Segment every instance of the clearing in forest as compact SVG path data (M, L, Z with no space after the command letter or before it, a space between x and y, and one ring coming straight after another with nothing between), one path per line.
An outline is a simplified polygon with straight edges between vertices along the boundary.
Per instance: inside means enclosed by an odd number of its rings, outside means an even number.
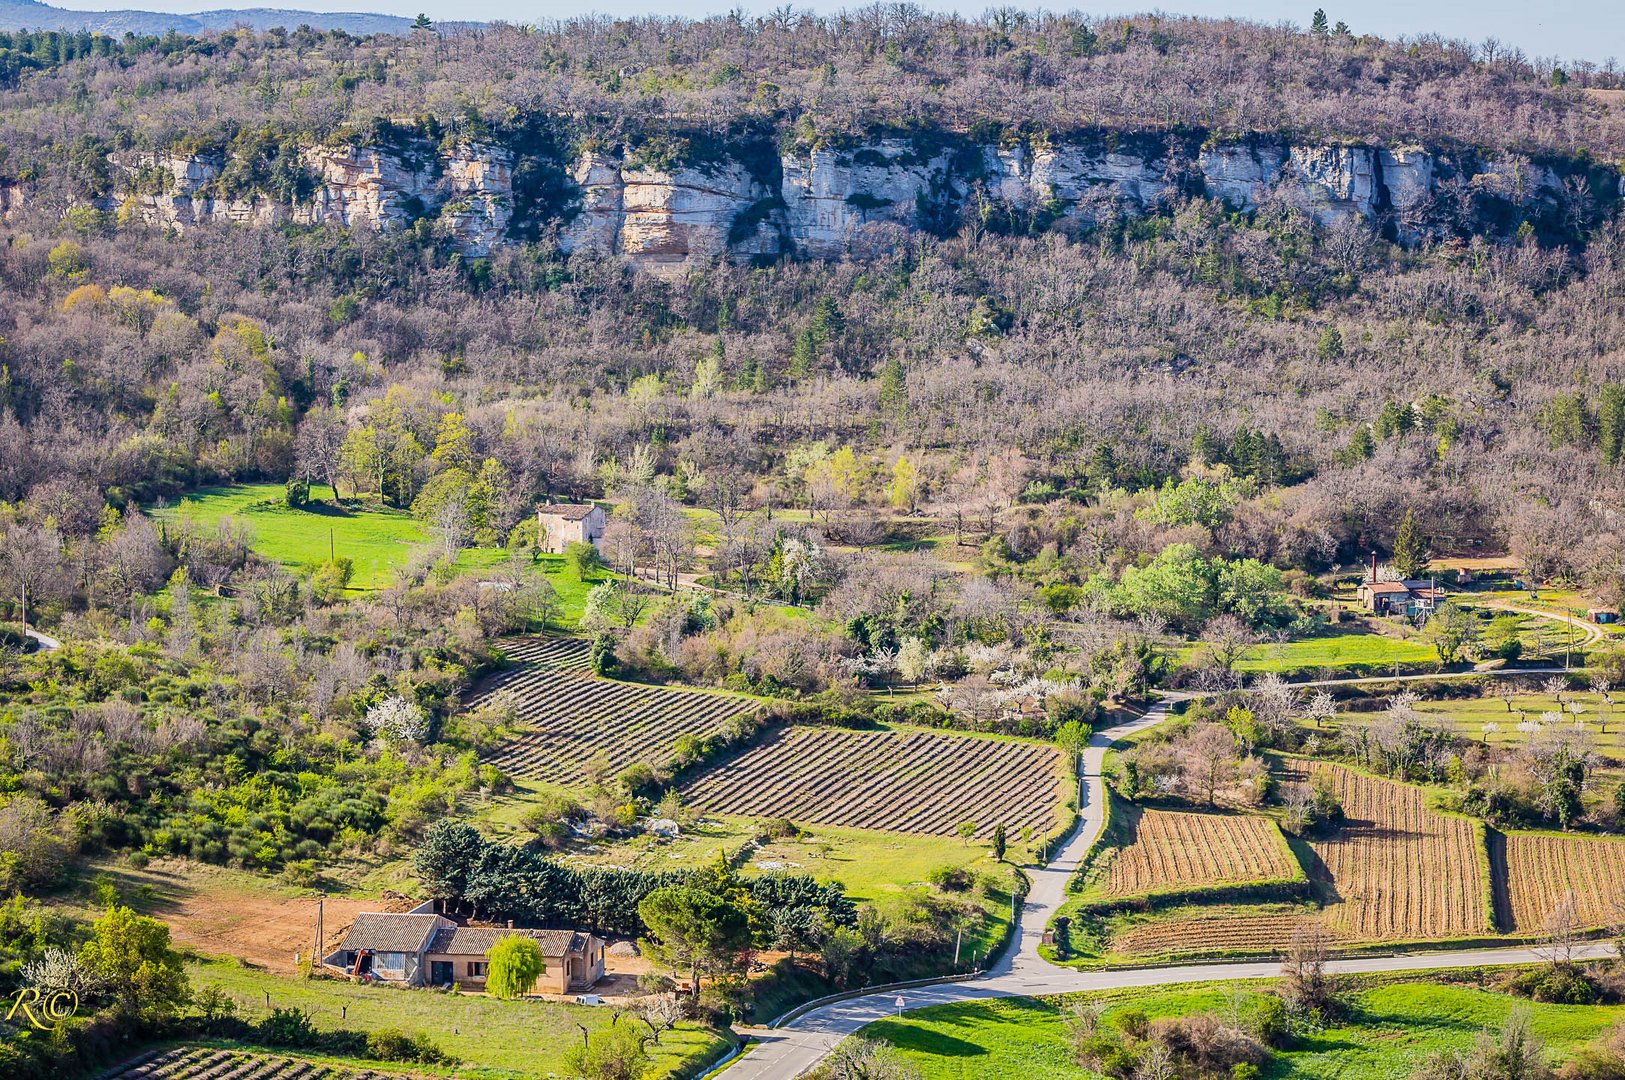
M1113 810L1122 814L1121 828L1125 842L1110 863L1103 891L1108 897L1123 897L1202 887L1303 880L1303 873L1278 827L1268 819L1254 816L1145 810L1119 803Z
M1576 925L1588 928L1617 924L1625 901L1625 840L1610 838L1566 837L1535 833L1491 834L1490 860L1505 889L1497 888L1497 916L1508 931L1536 934L1546 928L1553 909L1572 897Z
M1313 766L1314 773L1328 777L1347 815L1343 829L1328 837L1309 842L1319 864L1310 870L1327 903L1327 924L1362 940L1404 940L1467 937L1493 933L1487 904L1486 857L1481 828L1470 821L1442 815L1427 808L1423 789L1367 775L1341 766L1321 763ZM1308 763L1291 763L1300 779L1307 779Z
M1054 746L932 733L792 728L709 770L685 786L682 797L694 808L708 813L790 819L800 822L947 836L955 835L963 822L974 822L977 837L987 837L1003 822L1013 845L1023 826L1040 835L1055 828L1062 760Z
M637 762L657 767L667 762L679 737L689 734L701 739L720 733L730 721L757 711L758 703L742 697L621 682L593 677L586 672L587 642L571 639L540 637L514 640L504 648L520 665L494 675L482 684L470 700L470 705L503 704L511 706L524 729L501 743L484 758L516 780L572 784L583 783L594 760L607 759L609 771L614 774Z

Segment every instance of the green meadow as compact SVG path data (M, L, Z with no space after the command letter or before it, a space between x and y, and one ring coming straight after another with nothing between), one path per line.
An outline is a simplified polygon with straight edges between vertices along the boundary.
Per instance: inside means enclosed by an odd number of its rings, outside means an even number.
M1502 1024L1516 1006L1530 1007L1533 1028L1555 1060L1562 1060L1625 1016L1625 1007L1531 1004L1500 993L1459 985L1421 981L1372 986L1352 995L1351 1022L1307 1035L1292 1050L1277 1052L1262 1074L1269 1078L1407 1080L1432 1053L1468 1048L1481 1030ZM1137 989L1059 999L1013 998L934 1007L869 1025L862 1034L896 1045L927 1080L1031 1080L1097 1080L1098 1075L1074 1063L1063 1010L1064 1001L1095 997L1109 1004L1104 1021L1128 1007L1154 1018L1205 1012L1246 1017L1262 983L1239 983L1153 990Z
M310 503L300 509L286 506L281 484L261 483L204 488L183 497L179 503L151 511L154 518L163 523L189 521L202 530L212 529L221 521L230 520L248 528L254 552L299 574L333 557L351 559L354 569L349 590L353 595L386 587L394 570L410 561L416 548L432 540L425 526L404 509L341 505L326 486L312 485ZM588 591L607 576L601 570L580 578L561 556L541 555L535 564L554 586L561 600L564 622L573 626L580 618ZM488 570L509 557L503 548L478 548L461 551L454 566L460 573Z
M260 1020L273 1008L299 1008L320 1029L370 1032L386 1028L426 1033L439 1048L459 1059L455 1068L412 1066L412 1071L464 1076L529 1078L555 1076L566 1049L581 1043L582 1027L595 1032L611 1024L615 1010L530 998L507 1002L480 994L446 994L432 990L356 984L334 979L299 980L250 969L228 960L191 964L188 971L195 989L217 984L238 1003L239 1015L250 1021ZM653 1062L651 1077L692 1076L722 1054L726 1040L706 1029L686 1024L662 1035L658 1044L648 1046Z

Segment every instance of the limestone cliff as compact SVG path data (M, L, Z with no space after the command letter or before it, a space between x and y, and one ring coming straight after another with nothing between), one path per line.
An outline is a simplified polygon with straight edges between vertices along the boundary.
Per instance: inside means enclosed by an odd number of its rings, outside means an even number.
M483 255L505 240L512 213L512 157L502 147L469 143L421 161L380 147L344 145L312 147L301 152L300 162L311 190L308 196L284 202L259 192L240 192L225 185L225 158L212 154L114 156L113 163L121 179L106 204L122 216L180 229L211 223L273 223L281 220L383 230L404 228L430 212L438 217L447 238L462 251Z
M1500 225L1525 219L1560 220L1579 186L1568 181L1593 166L1577 162L1571 171L1513 156L1486 158L1409 146L1298 144L1263 136L1229 140L1093 132L1073 139L979 146L949 133L927 138L880 137L860 143L776 152L763 146L715 151L699 160L646 160L637 152L592 150L570 160L530 155L526 173L556 177L552 196L527 200L525 219L519 222L515 184L519 154L495 142L385 147L346 144L300 150L301 194L283 201L240 187L221 155L134 155L114 158L118 180L106 208L178 229L216 222L266 223L282 220L388 230L431 219L432 233L465 253L484 254L517 236L553 234L562 250L621 256L644 268L666 272L713 259L866 257L919 230L951 231L973 206L1001 202L1035 220L1097 221L1103 214L1141 214L1172 198L1203 195L1249 212L1274 199L1297 207L1323 225L1360 218L1406 244L1470 227L1473 206L1491 207ZM1620 199L1621 177L1615 170L1582 186L1611 201ZM21 191L0 192L0 213L18 203Z

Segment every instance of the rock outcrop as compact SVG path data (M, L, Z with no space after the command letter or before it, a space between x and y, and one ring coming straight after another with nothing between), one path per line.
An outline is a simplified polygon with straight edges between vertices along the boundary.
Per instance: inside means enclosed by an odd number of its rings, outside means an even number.
M571 173L581 192L580 213L560 233L559 244L565 252L580 250L623 255L649 268L686 264L690 260L707 260L722 256L777 255L782 245L774 222L768 219L776 194L734 159L710 165L664 168L625 164L619 157L590 152L577 162Z
M620 256L659 273L718 258L863 257L893 246L910 232L955 228L971 200L1006 204L1033 219L1095 221L1105 214L1140 214L1176 197L1203 195L1250 212L1275 199L1297 207L1324 226L1360 218L1407 244L1460 227L1463 199L1494 203L1499 221L1562 219L1571 186L1561 168L1512 156L1484 158L1411 146L1307 145L1261 136L1228 141L1101 133L1068 141L979 145L949 134L918 140L887 136L854 145L775 152L760 145L683 162L648 162L635 153L591 151L572 161L532 159L528 173L553 175L568 197L532 201L527 235L551 231L564 251ZM283 220L390 231L432 218L433 233L467 254L485 254L516 233L515 152L494 143L465 143L445 150L426 143L416 147L318 146L300 153L308 194L288 203L227 188L222 157L138 155L114 159L122 179L107 208L179 229L214 222L268 223ZM1601 185L1608 198L1619 199L1623 182L1617 171ZM0 212L22 197L0 190Z
M262 194L223 191L224 157L209 154L116 156L112 161L125 180L107 202L119 214L178 229L213 223L271 224L282 220L384 230L404 228L428 214L437 214L448 239L462 251L483 255L505 240L512 215L512 157L506 149L485 144L462 144L441 155L410 164L404 154L377 147L344 145L310 147L299 158L313 189L309 197L285 204Z

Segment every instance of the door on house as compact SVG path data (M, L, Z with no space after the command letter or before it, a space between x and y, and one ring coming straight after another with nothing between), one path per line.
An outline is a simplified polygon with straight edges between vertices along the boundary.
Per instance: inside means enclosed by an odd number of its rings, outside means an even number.
M430 961L430 984L438 986L451 984L453 980L453 963L448 961Z

